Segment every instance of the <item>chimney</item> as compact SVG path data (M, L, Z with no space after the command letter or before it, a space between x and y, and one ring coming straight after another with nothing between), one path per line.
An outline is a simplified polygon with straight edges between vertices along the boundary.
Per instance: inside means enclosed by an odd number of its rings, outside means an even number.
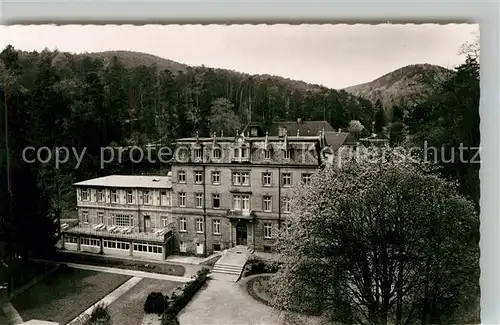
M222 129L221 132L221 138L224 136L223 131Z
M302 123L302 118L297 118L297 123L300 124Z
M338 128L338 133L341 133L341 128Z
M300 134L299 128L298 127L297 130L297 138Z

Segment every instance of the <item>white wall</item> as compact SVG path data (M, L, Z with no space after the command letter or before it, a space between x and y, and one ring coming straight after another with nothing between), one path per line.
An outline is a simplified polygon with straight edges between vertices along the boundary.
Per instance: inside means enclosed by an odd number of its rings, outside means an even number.
M148 259L161 260L163 260L163 254L161 253L151 253L147 252L133 251L133 256L136 257L140 257Z
M120 249L103 247L103 253L107 255L120 256L130 257L130 249L124 250L125 249Z
M80 245L80 250L83 252L99 253L100 251L100 247L96 246L84 245Z
M64 245L65 249L68 250L73 251L77 251L78 249L78 245L75 243L69 243L65 242Z

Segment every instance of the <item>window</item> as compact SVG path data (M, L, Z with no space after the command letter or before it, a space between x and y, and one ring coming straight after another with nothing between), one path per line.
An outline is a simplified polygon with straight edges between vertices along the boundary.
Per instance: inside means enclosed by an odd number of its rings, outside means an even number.
M235 195L233 198L233 209L236 210L241 210L241 196L239 195Z
M104 190L102 189L98 189L97 192L97 201L100 202L104 202L105 198L104 194Z
M284 213L290 213L290 198L288 197L282 197L282 208Z
M82 222L89 222L89 216L88 211L82 211Z
M150 204L151 202L151 197L150 192L146 190L147 191L143 191L143 203L146 204Z
M116 214L114 217L114 225L117 226L123 227L127 227L132 225L132 218L130 215Z
M213 204L214 205L212 205L214 209L220 209L221 207L221 203L220 194L212 194Z
M100 241L99 239L89 238L81 238L81 245L93 246L100 247Z
M104 222L104 216L103 212L98 212L97 221L98 224L103 224Z
M243 147L242 149L241 147L241 157L244 158L248 158L249 156L249 148L247 148Z
M233 181L233 185L250 185L250 173L248 172L233 172L233 178L232 176Z
M242 196L242 210L248 211L250 209L250 205L249 202L250 204L249 196Z
M195 196L195 204L197 208L202 208L203 206L203 194L201 193L196 193Z
M264 159L269 160L271 158L271 154L270 150L264 150Z
M179 249L181 253L182 251L184 254L187 250L186 242L182 241L180 241L180 245Z
M264 224L264 238L270 239L271 237L272 239L272 225L268 223Z
M264 245L264 252L271 252L272 248L271 250L271 246L267 245Z
M170 192L165 191L161 191L160 198L160 204L164 206L170 206L171 204L170 196Z
M177 175L178 177L178 183L186 183L186 175L185 171L178 171Z
M178 195L179 202L177 203L179 203L179 207L185 207L186 205L186 193L182 192L179 192Z
M66 243L77 244L78 242L78 238L73 236L68 236L70 237L65 237L65 241Z
M90 190L88 189L82 189L82 201L89 201L90 199Z
M114 203L118 203L118 197L117 190L111 190L111 202Z
M197 218L195 221L195 231L198 233L203 233L203 219Z
M255 128L251 128L251 136L257 136L258 134L258 129L254 127Z
M168 220L169 219L165 216L162 216L161 218L163 227L167 227L169 223Z
M213 220L212 222L212 226L213 234L219 235L220 233L221 235L220 228L220 224L221 226L220 220Z
M313 174L307 173L303 173L302 176L302 183L306 185L309 185L311 183L312 175Z
M282 186L291 186L291 173L283 173L282 176Z
M199 183L198 184L202 183L203 179L203 175L202 171L195 171L195 183Z
M134 251L152 253L162 253L162 246L158 245L148 244L133 244L133 249Z
M272 210L272 197L270 196L264 196L263 199L263 210L266 212L271 212Z
M125 250L129 250L130 248L130 243L126 242L117 241L109 240L104 240L103 243L103 247L108 248L120 249Z
M194 158L197 159L201 159L203 154L203 149L200 147L198 147L194 149Z
M250 197L247 195L234 195L233 198L233 209L236 210L243 210L248 211L250 208Z
M218 171L212 171L212 184L214 184L219 185L220 183L220 172Z
M129 190L128 192L127 190L126 198L126 202L129 204L133 203L133 191Z
M219 159L221 158L221 154L222 152L220 148L216 148L214 149L213 150L213 158L215 159Z
M221 250L221 244L213 244L213 251L216 252L220 252Z
M186 219L185 217L181 217L180 219L179 217L179 231L182 232L186 232L187 230L187 224Z
M264 186L272 186L272 173L268 172L264 172L263 175L262 181Z
M284 159L291 159L291 151L292 150L288 149L284 151L283 154Z

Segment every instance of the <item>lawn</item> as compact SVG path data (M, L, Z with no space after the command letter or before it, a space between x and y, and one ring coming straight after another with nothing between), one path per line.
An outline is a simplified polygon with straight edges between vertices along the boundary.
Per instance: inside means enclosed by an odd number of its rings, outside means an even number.
M122 259L106 255L102 256L98 255L83 254L68 252L58 252L51 258L56 261L71 263L78 263L90 265L126 269L157 273L176 276L183 276L186 270L182 265L161 263L157 263L148 261Z
M250 296L256 300L266 305L270 305L271 298L269 289L269 283L270 275L260 275L250 279L246 284L246 289Z
M149 279L143 279L136 285L109 305L108 309L110 313L113 324L126 325L138 325L142 322L144 314L143 305L149 293L154 291L166 294L170 297L175 288L184 285L181 283L161 280Z
M65 324L70 321L130 278L129 276L107 273L103 273L85 270L67 268L61 267L42 281L27 290L18 296L13 300L13 304L25 321L35 319L58 322L61 324Z

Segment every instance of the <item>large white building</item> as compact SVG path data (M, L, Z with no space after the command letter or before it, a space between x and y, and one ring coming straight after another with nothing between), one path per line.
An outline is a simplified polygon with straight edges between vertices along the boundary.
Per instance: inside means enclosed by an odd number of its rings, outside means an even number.
M171 197L172 185L170 176L131 176L114 175L92 179L74 184L77 194L78 225L73 227L62 225L62 249L86 252L124 256L141 257L151 259L165 259L171 250L173 223L171 212L172 201Z

